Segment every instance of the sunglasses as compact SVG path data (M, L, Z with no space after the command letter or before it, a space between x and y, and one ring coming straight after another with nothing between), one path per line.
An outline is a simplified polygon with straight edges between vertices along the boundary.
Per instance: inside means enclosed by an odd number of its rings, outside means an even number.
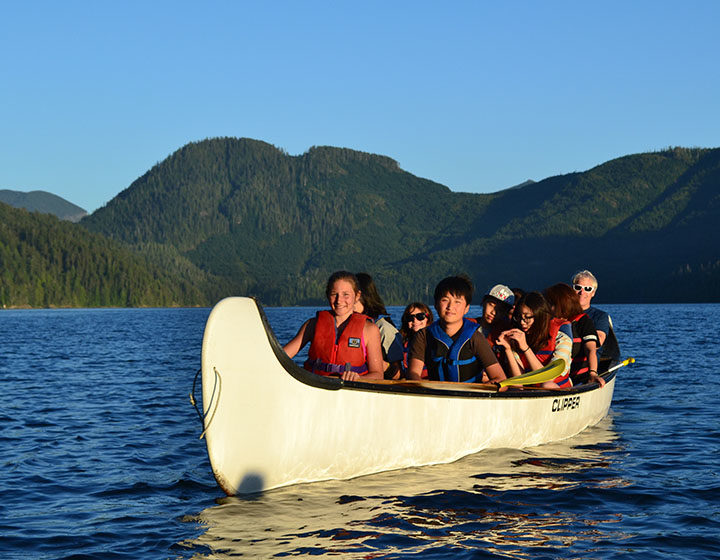
M520 322L530 322L534 320L534 315L524 314L519 316L518 315L517 320Z
M592 286L583 286L578 284L574 284L573 286L574 290L579 292L583 290L588 293L594 291L595 288Z
M426 313L420 312L421 313L409 314L407 319L408 323L414 319L418 321L422 321L426 319L427 317Z

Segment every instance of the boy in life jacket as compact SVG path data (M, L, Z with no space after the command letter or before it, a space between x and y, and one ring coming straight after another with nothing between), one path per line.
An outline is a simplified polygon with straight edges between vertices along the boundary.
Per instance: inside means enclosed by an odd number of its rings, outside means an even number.
M472 298L473 288L469 278L454 276L443 279L436 287L434 297L438 320L416 334L409 355L408 379L420 379L423 367L427 366L429 380L464 382L501 381L506 377L486 339L480 330L478 324L466 318Z

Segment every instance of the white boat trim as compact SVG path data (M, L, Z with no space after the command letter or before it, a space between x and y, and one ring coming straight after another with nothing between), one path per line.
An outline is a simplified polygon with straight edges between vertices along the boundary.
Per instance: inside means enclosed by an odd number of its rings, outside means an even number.
M258 302L252 298L232 297L220 301L211 312L205 330L202 349L202 392L205 435L211 465L218 484L229 495L252 493L298 483L349 478L400 468L451 462L487 448L523 448L568 438L599 422L610 409L616 373L607 374L604 389L595 384L576 387L568 391L529 390L487 391L464 391L461 383L452 389L427 388L406 384L396 385L350 382L314 375L299 367L286 355L274 335Z

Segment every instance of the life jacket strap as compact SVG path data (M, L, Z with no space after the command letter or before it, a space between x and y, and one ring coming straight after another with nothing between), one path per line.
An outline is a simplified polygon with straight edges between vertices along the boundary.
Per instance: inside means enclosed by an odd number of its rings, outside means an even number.
M350 371L360 374L368 373L367 363L361 366L351 366L348 364L341 365L337 364L330 364L317 359L312 360L308 359L305 363L304 367L310 371L320 371L329 374L341 374Z

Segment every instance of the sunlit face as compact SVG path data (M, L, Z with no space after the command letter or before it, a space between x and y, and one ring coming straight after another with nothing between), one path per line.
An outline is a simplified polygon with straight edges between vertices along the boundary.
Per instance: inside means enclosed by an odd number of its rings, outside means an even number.
M464 316L469 310L469 305L463 296L458 296L451 294L446 294L437 301L435 306L438 313L439 318L447 324L452 324L461 322Z
M596 289L591 280L585 277L579 277L572 286L578 295L581 308L585 310L590 307L592 299L596 293Z
M343 279L339 279L334 282L328 294L328 301L335 315L339 317L345 317L353 313L355 304L359 296L359 292L356 293L352 283Z
M418 308L414 307L409 310L408 315L409 319L407 323L408 328L415 332L416 332L427 326L428 322L428 318L424 311ZM424 317L421 319L417 318L420 316Z
M518 318L521 330L528 332L534 322L535 317L533 311L527 306L523 305L521 309L521 313Z

